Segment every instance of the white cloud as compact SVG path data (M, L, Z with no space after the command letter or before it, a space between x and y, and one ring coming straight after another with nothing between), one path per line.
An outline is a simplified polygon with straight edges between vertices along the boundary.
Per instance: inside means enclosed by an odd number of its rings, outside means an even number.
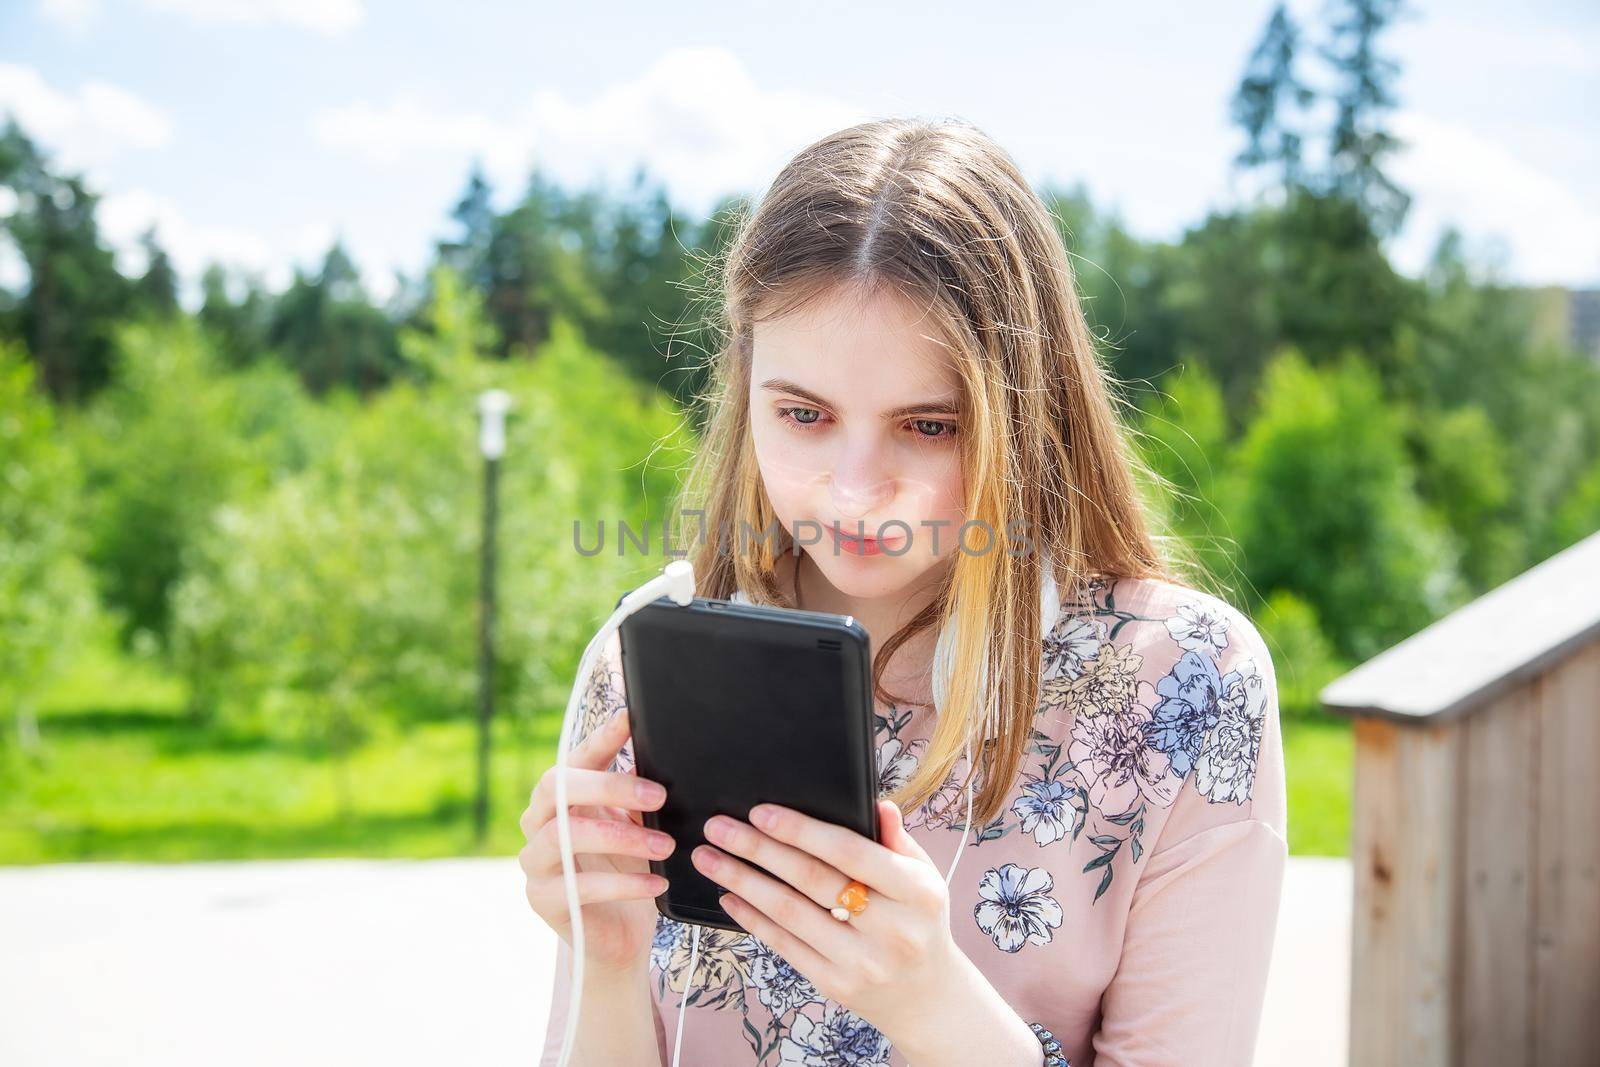
M185 284L186 304L196 296L199 276L211 261L256 274L272 289L286 287L296 264L313 270L334 240L335 228L331 223L314 223L266 235L249 229L193 223L172 200L142 189L116 189L97 173L109 162L127 151L163 148L173 139L173 124L166 115L131 92L103 82L86 82L74 91L53 87L30 67L0 61L0 113L11 110L27 134L48 154L53 172L84 172L90 186L103 195L96 215L104 240L115 251L118 269L133 276L147 267L138 238L152 226ZM392 271L367 262L353 250L370 293L384 300L396 288ZM26 282L26 268L13 246L0 248L0 284L13 290ZM3 198L12 191L0 187L0 216L9 214L16 204Z
M37 9L40 16L44 21L56 23L75 35L81 35L99 21L104 12L104 0L38 0Z
M48 84L36 70L19 64L0 62L0 113L11 111L27 134L51 149L58 167L76 171L90 169L129 149L154 149L170 143L174 126L166 114L128 90L100 81L87 81L75 90L58 89Z
M337 230L330 222L310 223L268 236L247 229L193 224L171 200L142 190L108 194L101 202L97 218L108 245L115 249L118 269L130 276L141 274L148 264L138 241L143 232L155 226L158 244L165 250L184 282L185 303L192 307L198 301L198 281L205 268L215 261L234 271L255 275L272 290L280 291L290 283L295 267L314 272L335 239ZM392 273L375 264L358 261L366 289L378 301L386 300L394 288Z
M358 103L324 112L313 119L312 134L325 147L349 152L385 166L440 153L481 158L494 184L520 188L534 163L562 183L585 184L594 179L625 180L640 161L672 190L677 203L702 209L730 191L763 187L791 154L816 137L867 118L850 104L815 93L766 89L756 83L736 57L720 47L673 49L634 76L583 102L552 90L538 90L510 115L441 111L408 96L382 104Z
M320 114L313 121L313 134L322 145L349 150L368 159L385 165L402 162L420 152L470 153L476 151L493 151L498 155L521 154L523 145L511 146L506 142L519 136L511 124L474 114L447 114L433 110L411 98L402 97L382 107L360 103Z
M137 243L140 235L154 225L159 241L181 274L197 276L209 262L216 260L241 268L264 271L270 265L271 249L268 242L258 234L233 228L199 226L189 222L172 201L142 190L110 193L100 203L97 219L108 244L117 250L117 267L130 276L141 272L147 267Z
M356 29L365 21L366 13L362 0L134 0L140 7L153 12L175 14L203 24L237 25L255 27L279 24L329 35L344 33ZM106 0L37 0L40 16L81 34L102 18Z
M295 268L314 274L339 233L331 222L313 222L267 236L255 231L226 226L195 225L172 200L141 190L110 194L101 201L97 219L107 244L115 250L118 269L132 277L142 273L148 265L138 239L153 225L158 245L165 250L184 283L184 303L193 308L199 301L199 280L206 267L217 262L237 273L252 275L273 291L280 291L290 284ZM346 250L355 260L367 293L377 304L387 301L397 288L394 274L387 264L369 258L346 242Z
M1537 13L1520 11L1508 5L1489 4L1473 10L1458 10L1443 4L1422 18L1407 18L1398 23L1389 50L1399 56L1417 56L1431 50L1435 57L1491 57L1498 80L1512 73L1548 74L1553 71L1593 77L1595 52L1600 46L1600 27L1581 16L1567 23L1551 10Z
M199 22L259 26L277 23L328 34L342 33L355 29L365 21L365 11L362 0L139 0L147 8L188 16Z
M1504 249L1503 275L1520 283L1590 285L1600 282L1600 207L1466 126L1415 112L1396 112L1392 129L1407 145L1394 156L1390 168L1393 179L1414 196L1405 229L1392 248L1398 267L1413 274L1421 270L1444 225L1453 223L1466 237Z

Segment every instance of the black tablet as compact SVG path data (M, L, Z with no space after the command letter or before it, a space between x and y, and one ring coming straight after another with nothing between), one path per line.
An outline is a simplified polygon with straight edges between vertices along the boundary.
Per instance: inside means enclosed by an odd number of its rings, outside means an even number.
M659 910L672 919L744 932L719 904L724 889L694 868L691 853L704 842L705 821L720 813L748 822L749 808L764 802L779 804L878 840L878 776L872 719L869 636L860 623L845 615L750 605L699 596L683 607L664 597L638 610L621 623L620 644L637 774L664 784L669 794L662 808L641 813L645 825L673 836L677 846L665 860L650 860L651 871L669 880L669 890L656 898Z

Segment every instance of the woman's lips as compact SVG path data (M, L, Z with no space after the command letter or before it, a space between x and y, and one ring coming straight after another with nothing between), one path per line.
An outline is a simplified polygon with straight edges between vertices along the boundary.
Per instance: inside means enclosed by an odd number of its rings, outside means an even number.
M899 549L904 539L885 541L871 537L857 537L843 532L837 524L825 527L833 537L836 546L847 552L863 556L875 556L881 554L885 548L892 550Z

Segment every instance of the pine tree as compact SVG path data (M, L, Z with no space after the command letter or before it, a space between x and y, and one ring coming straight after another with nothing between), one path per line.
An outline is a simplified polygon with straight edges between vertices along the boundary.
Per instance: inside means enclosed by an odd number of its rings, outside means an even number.
M474 161L466 189L451 213L451 218L461 225L461 236L453 241L438 242L438 260L486 294L494 284L489 253L495 226L495 215L492 205L492 191L479 162Z
M83 399L104 385L111 375L113 330L127 310L131 294L129 283L115 268L113 253L101 238L95 217L98 199L78 176L60 176L50 171L47 159L23 133L14 119L8 119L0 135L0 183L10 187L17 197L17 209L3 222L28 269L29 284L8 316L7 330L22 338L39 368L39 379L56 400Z
M297 269L289 288L275 301L267 340L296 371L309 389L319 394L339 384L366 394L388 382L403 369L395 326L381 310L372 306L361 284L359 272L340 241L336 240L315 276Z
M211 336L212 342L229 367L244 367L264 357L269 349L268 336L273 317L273 299L258 277L243 278L243 297L237 301L230 296L228 271L214 262L204 271L201 281L202 303L198 313L199 321Z
M1392 87L1400 72L1399 62L1378 52L1375 39L1401 11L1403 0L1332 0L1331 42L1321 51L1342 78L1337 98L1337 115L1330 146L1330 180L1332 189L1363 205L1377 233L1387 236L1400 229L1412 199L1383 172L1383 160L1402 143L1381 126L1384 114L1398 103Z
M1297 79L1294 70L1300 32L1281 2L1274 10L1248 62L1245 74L1230 106L1233 119L1245 132L1249 142L1235 159L1236 166L1247 169L1277 164L1280 169L1280 181L1286 191L1302 181L1302 137L1290 112L1302 112L1315 100L1315 92Z
M177 289L178 283L176 272L168 256L158 243L156 230L153 225L143 233L138 241L146 256L147 265L145 272L134 284L134 302L137 308L160 318L169 318L176 314L179 308Z

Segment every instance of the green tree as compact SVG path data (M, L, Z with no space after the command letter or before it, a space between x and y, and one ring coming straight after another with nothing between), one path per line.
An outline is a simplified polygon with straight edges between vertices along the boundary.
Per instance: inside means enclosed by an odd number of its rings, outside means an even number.
M1518 418L1518 381L1530 372L1525 362L1533 325L1515 292L1488 276L1482 276L1467 257L1459 231L1451 226L1440 235L1423 274L1419 313L1408 317L1401 325L1401 344L1409 351L1405 362L1411 371L1399 383L1399 393L1411 404L1426 410L1449 410L1468 405L1482 406L1497 427L1508 431Z
M151 226L140 236L140 245L146 257L146 268L142 276L133 283L132 303L136 313L149 314L162 319L173 317L179 310L177 274L164 249L159 245L155 228Z
M115 324L129 311L130 283L115 269L113 253L102 241L94 215L98 199L78 177L60 177L50 171L47 160L9 117L0 138L0 182L14 190L18 205L4 223L27 268L30 282L10 315L6 332L22 339L37 362L43 385L56 400L81 400L100 388L109 379Z
M1240 168L1278 167L1278 179L1284 190L1301 183L1303 145L1298 116L1315 100L1315 92L1297 78L1295 68L1300 32L1282 3L1277 4L1252 54L1231 104L1232 119L1246 134L1247 143L1233 161Z
M453 240L440 242L437 251L438 264L448 268L484 293L490 292L496 281L490 253L495 231L496 216L492 204L492 190L478 161L474 161L466 189L450 215L461 227L460 236Z
M1399 63L1378 51L1377 38L1402 11L1402 0L1330 0L1331 41L1322 50L1341 80L1336 96L1337 116L1329 150L1329 177L1332 189L1362 206L1379 235L1389 236L1401 228L1412 197L1389 178L1384 169L1385 159L1402 143L1384 128L1385 114L1398 103L1393 86L1400 73Z
M584 266L584 241L591 238L587 208L574 209L566 192L540 172L535 171L519 204L496 220L489 248L491 286L485 295L489 315L499 334L502 357L518 351L529 355L550 337L555 316L562 313L574 323L594 322L604 314L604 307Z
M1299 353L1289 351L1274 360L1262 382L1258 413L1240 444L1237 461L1243 488L1237 521L1245 571L1253 588L1264 594L1284 589L1310 603L1338 654L1359 662L1418 630L1456 604L1462 594L1455 568L1455 551L1442 525L1418 500L1400 424L1384 400L1380 384L1371 369L1354 357L1326 369L1312 368Z
M36 382L33 368L18 345L0 342L0 509L0 727L0 755L15 735L20 749L37 746L37 699L44 682L75 654L94 611L93 589L78 555L80 544L73 525L73 504L80 489L80 471L73 453L58 437L53 409Z
M184 572L188 550L217 507L241 493L261 488L275 476L275 466L295 464L294 450L261 444L265 436L311 425L280 389L270 393L270 411L242 402L237 379L219 377L214 358L194 320L182 316L166 324L138 323L125 326L118 340L115 381L68 424L73 447L85 466L85 487L79 520L87 539L85 554L95 570L103 602L118 615L120 636L127 646L138 640L164 645L168 635L171 588Z
M1240 576L1238 554L1229 518L1235 508L1238 489L1229 463L1230 431L1220 384L1204 365L1197 362L1186 365L1182 372L1164 378L1164 391L1143 400L1136 439L1145 462L1159 475L1164 486L1156 501L1162 519L1161 526L1189 546L1205 570L1225 588L1236 588Z
M476 688L476 609L481 473L476 441L475 397L485 388L504 388L514 396L502 466L497 704L524 715L562 703L582 646L621 589L660 567L662 560L611 555L583 558L573 547L572 523L624 517L636 525L663 512L688 447L679 416L654 392L631 382L611 361L588 349L564 318L536 358L508 363L481 358L495 346L478 293L442 268L432 280L433 300L420 326L401 335L408 359L427 373L419 380L401 380L363 403L336 396L343 424L304 470L218 512L175 596L177 648L195 697L220 715L275 730L289 727L343 759L362 738L415 719L471 716Z
M1498 442L1494 449L1510 495L1497 521L1468 520L1475 534L1499 546L1481 545L1467 571L1479 582L1499 581L1540 561L1550 550L1549 526L1556 511L1600 450L1600 367L1568 348L1533 343L1533 309L1527 293L1500 283L1492 273L1467 259L1458 233L1447 230L1438 243L1423 280L1418 311L1403 322L1397 342L1398 390L1419 429L1410 435L1420 465L1432 464L1424 433L1429 427L1445 424L1452 412L1468 407L1483 410Z
M1097 211L1081 181L1070 189L1046 188L1040 194L1052 214L1073 263L1075 279L1087 321L1104 348L1110 370L1135 393L1156 389L1162 378L1182 365L1193 353L1185 343L1181 321L1165 301L1179 255L1170 244L1142 241L1129 233L1116 213Z
M591 307L602 312L579 323L592 343L615 358L638 379L652 385L663 386L678 400L704 382L692 377L687 380L668 367L663 354L673 339L693 329L692 310L682 286L690 270L697 228L674 214L663 188L649 186L642 167L634 172L631 185L622 198L611 200L592 199L593 209L584 213L595 220L595 233L583 242L586 274L593 278L600 301Z
M1272 593L1252 615L1266 641L1274 663L1280 707L1285 716L1306 717L1321 710L1320 690L1349 668L1334 653L1323 633L1314 609L1306 600L1287 590L1279 589Z
M1412 419L1413 454L1417 457L1417 491L1444 519L1462 550L1460 570L1474 589L1485 590L1500 584L1523 570L1527 551L1510 510L1514 502L1509 461L1503 442L1483 408L1473 405L1442 414L1429 413Z
M1540 545L1540 559L1546 558L1600 531L1600 457L1598 457L1576 481L1567 496L1556 508Z
M1395 272L1360 206L1342 196L1297 187L1284 205L1215 212L1184 237L1167 272L1161 300L1186 350L1196 352L1217 373L1235 423L1242 420L1267 360L1281 347L1293 347L1317 366L1329 364L1356 350L1372 362L1390 393L1411 374L1404 362L1409 352L1400 342L1405 325L1419 315L1422 299L1416 284Z
M1526 561L1529 566L1541 561L1574 530L1558 531L1558 511L1569 501L1600 454L1600 366L1564 348L1536 347L1524 355L1525 377L1519 383L1517 429L1511 439L1510 477L1519 500L1518 517L1528 543L1543 547Z
M258 279L251 277L242 278L243 294L236 302L229 293L230 278L226 268L214 263L206 267L201 280L202 302L197 317L224 366L241 369L262 359L268 354L273 315L273 299Z
M673 322L662 347L666 370L651 379L660 383L687 414L696 430L703 428L710 411L704 399L709 382L711 357L725 341L721 311L721 269L738 228L750 208L748 199L730 194L717 201L704 221L685 232L674 225L672 239L693 245L683 262L682 276L676 284L682 291L681 317Z
M1391 396L1406 373L1398 340L1402 328L1419 314L1421 299L1416 284L1394 270L1363 208L1339 193L1327 195L1298 189L1274 226L1276 245L1267 252L1274 271L1273 301L1280 326L1280 344L1294 346L1319 365L1334 362L1352 350L1361 352L1371 363Z
M267 340L313 393L323 393L340 385L366 395L387 383L403 371L395 326L381 310L372 306L361 284L358 270L338 240L327 253L318 274L310 277L297 269L289 287L274 303Z

